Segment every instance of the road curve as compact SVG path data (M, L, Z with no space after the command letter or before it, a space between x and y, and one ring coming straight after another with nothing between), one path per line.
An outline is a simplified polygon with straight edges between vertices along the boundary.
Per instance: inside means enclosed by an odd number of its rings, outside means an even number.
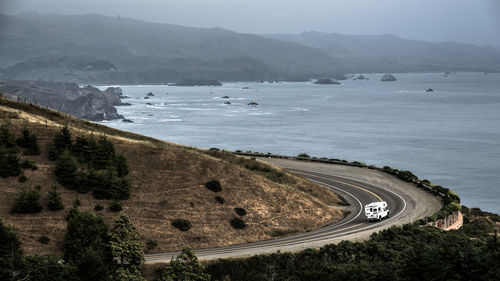
M411 185L378 171L363 168L280 159L269 159L263 158L262 160L281 167L330 189L341 195L350 203L349 214L344 219L329 226L317 230L282 238L239 245L194 250L200 260L207 260L220 258L241 257L280 251L296 251L308 248L315 248L332 243L337 243L343 240L359 241L367 239L373 233L389 227L389 226L405 224L430 215L440 209L441 204L438 198ZM362 206L373 201L384 201L388 202L391 217L380 222L370 223L365 219ZM146 263L168 262L177 252L146 255Z

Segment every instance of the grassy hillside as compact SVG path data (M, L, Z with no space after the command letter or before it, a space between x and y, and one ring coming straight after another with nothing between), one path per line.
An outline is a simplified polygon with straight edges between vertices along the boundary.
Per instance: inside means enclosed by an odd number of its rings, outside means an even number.
M13 226L19 234L26 254L41 254L60 253L62 241L66 228L66 217L76 198L81 202L80 209L93 210L98 204L105 208L99 212L109 221L120 213L108 210L113 200L94 199L90 191L84 194L62 187L54 175L56 161L49 161L48 152L54 136L66 125L74 139L79 136L99 138L104 135L112 142L117 153L125 156L129 171L126 177L130 184L130 199L120 201L124 211L139 230L144 242L155 241L159 245L149 252L158 252L178 250L184 245L194 248L213 247L271 239L286 233L302 232L324 226L340 219L342 215L339 210L331 207L339 201L335 194L293 175L254 160L232 156L220 151L206 151L177 145L127 132L117 130L32 105L14 102L0 97L0 123L16 138L20 138L24 129L37 136L41 154L34 156L23 155L24 149L19 149L17 155L22 162L27 159L32 160L38 169L22 169L27 181L20 182L20 175L0 179L0 216L6 224ZM40 184L42 212L33 214L10 214L11 207L21 190L31 189ZM48 191L57 185L65 209L58 211L48 211L47 206ZM187 219L193 226L187 231L182 231L171 225L175 219ZM235 229L229 222L235 217L242 217L248 226L243 229ZM218 180L223 188L216 193L203 186L210 180ZM46 236L51 240L46 244L39 242L41 236ZM85 171L84 165L78 164L79 172ZM248 213L242 216L242 211L234 208L242 208Z

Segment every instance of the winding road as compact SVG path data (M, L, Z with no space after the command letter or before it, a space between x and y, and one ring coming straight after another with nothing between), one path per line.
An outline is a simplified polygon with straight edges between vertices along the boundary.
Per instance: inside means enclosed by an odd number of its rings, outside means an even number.
M332 190L336 193L342 195L351 205L345 210L350 212L345 218L329 226L317 230L282 238L239 245L235 245L217 248L201 249L194 251L200 260L205 260L234 257L242 257L279 251L296 251L308 248L315 248L332 243L337 243L343 240L358 241L368 239L371 234L394 225L402 225L433 214L441 208L440 200L436 197L411 185L379 171L363 168L280 159L263 158L259 160L279 166ZM363 210L363 205L377 201L387 201L390 212L390 217L380 222L371 223L366 220ZM146 263L168 262L177 252L146 255Z

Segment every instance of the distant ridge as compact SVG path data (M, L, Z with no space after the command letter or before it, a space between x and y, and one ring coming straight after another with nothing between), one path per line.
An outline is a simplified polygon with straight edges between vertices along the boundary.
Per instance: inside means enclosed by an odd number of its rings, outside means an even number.
M25 80L41 79L82 83L121 84L136 84L178 82L184 79L197 79L227 81L286 80L299 81L310 78L331 77L347 73L457 71L500 71L500 49L496 47L471 45L449 42L436 43L404 39L391 35L368 36L313 32L298 34L255 35L239 33L221 28L197 28L116 17L111 17L93 14L72 15L24 13L19 15L0 15L0 79Z
M271 38L297 43L311 47L318 48L340 63L341 68L349 72L412 72L435 71L482 71L496 72L500 71L500 48L493 46L481 46L452 42L432 42L404 39L391 34L379 35L348 35L336 33L325 33L312 31L299 34L269 34L264 36Z
M0 42L0 67L4 68L4 78L29 80L41 78L68 81L136 83L152 83L175 82L183 78L229 80L255 80L278 79L282 77L334 73L336 69L333 60L320 50L295 43L286 42L257 35L238 33L220 28L196 28L167 24L153 23L126 18L95 15L68 15L27 13L14 16L1 15L2 27L2 38ZM81 64L102 65L107 62L116 68L106 70L96 70L76 69L63 63L56 63L76 60ZM25 68L20 67L21 62Z

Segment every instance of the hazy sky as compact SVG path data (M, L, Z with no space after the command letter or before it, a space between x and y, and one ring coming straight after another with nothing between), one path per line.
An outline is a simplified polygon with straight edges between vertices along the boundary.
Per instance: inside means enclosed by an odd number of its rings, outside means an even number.
M500 0L0 0L0 12L15 14L25 11L71 14L96 13L113 16L118 15L150 21L201 27L221 27L239 32L256 33L298 33L306 31L336 32L350 34L384 34L389 33L407 38L434 41L454 41L478 44L492 44L500 46Z

